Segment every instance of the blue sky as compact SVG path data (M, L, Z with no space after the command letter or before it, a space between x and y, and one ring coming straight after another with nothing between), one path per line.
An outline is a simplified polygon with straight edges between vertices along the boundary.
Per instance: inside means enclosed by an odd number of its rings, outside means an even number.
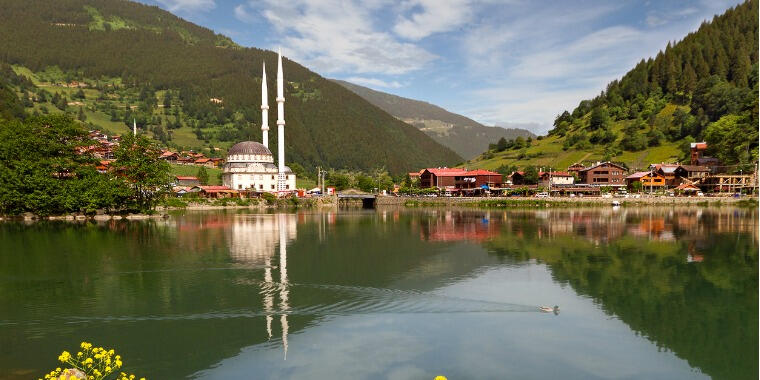
M525 127L539 133L547 132L556 114L600 93L609 81L620 77L642 58L653 56L669 42L679 40L707 20L736 4L738 0L652 1L612 1L578 0L556 1L503 0L140 0L145 3L157 5L193 22L228 36L241 45L272 49L282 46L284 55L326 77L342 79L383 91L432 103L490 125Z

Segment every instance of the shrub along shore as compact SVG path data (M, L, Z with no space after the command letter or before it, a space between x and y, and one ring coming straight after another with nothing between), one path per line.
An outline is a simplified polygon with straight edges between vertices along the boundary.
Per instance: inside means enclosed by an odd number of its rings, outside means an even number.
M331 207L335 205L333 197L324 197L322 198L304 198L260 199L256 198L248 199L234 199L228 198L215 200L195 199L188 202L177 198L170 198L163 202L147 213L135 213L127 211L109 213L103 210L99 210L93 213L73 213L57 215L39 215L32 213L26 213L18 215L0 215L0 221L63 220L106 220L117 219L136 220L169 218L168 212L176 210L210 210L233 209L247 209L260 211L274 209L290 209L324 207Z

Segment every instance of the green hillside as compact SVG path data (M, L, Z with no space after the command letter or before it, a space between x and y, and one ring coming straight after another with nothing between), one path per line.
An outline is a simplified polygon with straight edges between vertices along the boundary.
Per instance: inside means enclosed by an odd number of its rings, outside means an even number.
M463 157L468 158L474 157L485 150L490 143L503 137L507 139L514 139L520 136L524 138L536 136L526 129L514 128L488 127L464 116L450 112L440 107L426 102L402 97L374 90L348 82L340 80L333 80L390 114L416 127L443 145L449 147Z
M505 171L533 165L563 169L576 162L588 163L599 160L610 160L624 164L633 170L644 168L651 163L668 162L688 159L688 144L695 141L707 141L707 154L718 158L727 172L752 170L758 157L758 0L750 0L705 23L678 43L670 44L654 58L643 60L619 80L612 81L597 98L582 101L572 112L566 111L557 116L550 134L531 140L494 141L490 149L471 161L467 165Z
M277 55L269 51L238 46L228 38L183 20L156 7L122 0L63 0L52 2L31 2L20 0L0 0L0 62L13 65L15 71L30 79L14 85L14 90L30 112L67 112L79 116L80 103L85 121L107 131L124 133L130 120L135 118L141 131L147 132L171 146L211 151L216 147L225 148L238 141L252 139L260 141L260 110L261 64L265 61L273 79ZM448 165L461 161L461 157L413 127L400 121L351 92L292 61L284 58L287 157L309 169L317 166L367 170L384 167L394 174L425 166ZM86 82L88 86L81 90L61 86L72 81ZM274 81L270 78L270 105L275 103ZM277 149L276 132L270 141L272 151ZM269 125L275 125L276 113L271 111ZM52 106L51 99L55 94L60 107ZM212 98L220 99L221 103L211 102Z

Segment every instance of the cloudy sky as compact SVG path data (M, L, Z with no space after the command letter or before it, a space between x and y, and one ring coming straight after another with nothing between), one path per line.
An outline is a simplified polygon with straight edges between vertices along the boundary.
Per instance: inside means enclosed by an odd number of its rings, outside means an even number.
M558 1L505 0L140 0L145 3L157 5L195 23L229 36L240 45L274 49L281 46L285 55L324 76L342 79L394 94L430 102L490 125L523 126L540 133L547 131L556 114L598 94L609 81L621 76L643 57L653 56L670 41L674 41L697 29L701 22L736 4L738 0L654 1L612 1L578 0Z

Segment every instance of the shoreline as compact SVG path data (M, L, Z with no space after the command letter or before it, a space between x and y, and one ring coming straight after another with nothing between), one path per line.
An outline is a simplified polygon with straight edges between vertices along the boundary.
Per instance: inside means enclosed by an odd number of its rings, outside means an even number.
M553 197L549 198L513 197L377 197L377 206L433 207L446 207L457 206L490 208L509 207L612 207L614 202L619 202L620 207L650 206L654 205L665 206L725 207L758 207L758 197L743 197L739 198L727 197L653 197L631 198L614 197L610 198L594 197Z
M750 208L758 207L758 197L662 197L640 198L615 198L589 197L579 198L563 197L541 198L517 197L409 197L377 196L376 207L400 207L409 208L442 207L499 208L509 207L520 208L562 208L611 207L616 200L620 207L660 206L697 207L727 207ZM258 211L297 208L337 208L338 204L331 202L324 202L330 198L306 199L302 202L291 204L266 204L260 203L247 205L229 204L222 205L191 203L186 206L160 206L155 209L155 213L149 214L138 213L120 214L99 213L94 215L72 214L41 216L28 213L15 216L0 216L0 221L96 221L166 219L170 217L169 212L178 211L249 210Z

